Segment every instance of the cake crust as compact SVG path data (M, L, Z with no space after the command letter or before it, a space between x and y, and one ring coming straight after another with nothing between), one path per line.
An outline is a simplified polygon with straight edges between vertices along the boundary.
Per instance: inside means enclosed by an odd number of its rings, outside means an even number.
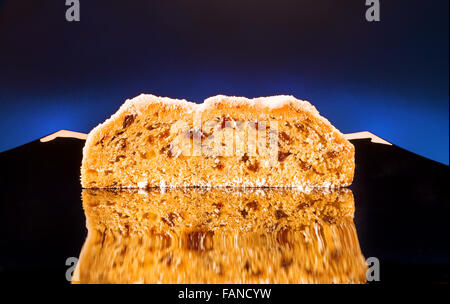
M351 185L354 172L354 147L341 133L308 102L285 95L250 99L243 97L232 97L220 95L208 98L200 105L188 101L143 94L124 103L116 113L89 133L83 152L81 175L82 186L86 188L198 187L338 187Z

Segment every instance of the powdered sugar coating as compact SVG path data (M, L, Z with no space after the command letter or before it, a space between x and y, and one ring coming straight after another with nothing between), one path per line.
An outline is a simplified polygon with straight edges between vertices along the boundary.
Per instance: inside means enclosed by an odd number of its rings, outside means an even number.
M220 95L217 95L212 97L207 98L204 102L200 107L200 110L205 110L209 108L213 108L221 103L225 103L233 107L238 106L252 106L256 108L261 108L265 109L270 110L281 108L285 106L291 105L297 110L307 111L315 114L319 116L319 113L314 106L309 103L308 101L300 100L291 95L278 95L266 97L259 97L251 99L245 97L241 97Z

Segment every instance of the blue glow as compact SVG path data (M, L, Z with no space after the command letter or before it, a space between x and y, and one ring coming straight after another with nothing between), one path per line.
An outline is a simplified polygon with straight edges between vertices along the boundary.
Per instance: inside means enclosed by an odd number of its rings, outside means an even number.
M292 94L312 101L321 113L343 132L347 133L367 130L399 146L434 160L447 164L449 152L448 103L440 102L445 106L431 107L419 98L415 100L400 96L391 96L380 93L370 94L365 90L354 90L354 88L342 91L335 89L323 90L310 84L302 85L302 81L294 77L274 81L267 79L260 79L243 81L240 77L228 78L221 75L198 76L178 79L174 81L184 84L173 88L167 88L165 81L153 82L147 91L155 94L188 99L198 102L211 95L222 94L253 96L279 94ZM124 100L142 92L139 88L146 87L136 80L125 86L129 90L100 88L73 95L41 97L35 100L33 96L27 98L28 107L11 106L8 110L9 114L0 120L1 137L0 150L6 150L62 129L87 132L115 112Z
M62 129L87 132L114 113L125 100L141 93L149 93L200 102L207 97L218 94L245 96L250 97L287 94L311 101L323 115L344 133L368 130L401 147L442 163L449 164L449 86L449 51L448 0L423 1L415 0L384 1L382 22L368 24L364 17L365 5L360 1L349 1L344 4L335 0L305 1L281 1L260 0L257 5L238 0L222 1L199 0L196 10L189 1L83 1L81 22L69 23L64 19L65 5L48 0L0 1L0 151L4 151Z

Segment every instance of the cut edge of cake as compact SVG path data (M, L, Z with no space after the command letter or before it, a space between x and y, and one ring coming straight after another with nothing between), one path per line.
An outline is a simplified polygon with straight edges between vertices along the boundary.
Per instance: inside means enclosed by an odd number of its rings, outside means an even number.
M278 111L289 111L302 112L308 115L327 128L331 132L324 132L327 140L334 140L338 145L345 146L353 155L353 167L350 182L342 183L338 185L326 182L321 185L321 187L345 187L350 185L353 179L354 169L354 147L337 128L332 125L325 117L321 116L319 112L312 104L307 101L298 99L290 95L280 95L265 97L259 97L251 99L243 97L220 95L213 96L205 99L203 103L199 104L182 99L174 99L166 97L161 97L149 94L141 94L134 98L128 100L108 119L98 125L88 134L85 145L83 149L82 174L81 178L83 187L88 188L83 182L83 172L85 162L89 154L89 150L96 140L101 137L103 128L111 124L123 114L130 115L139 115L149 107L153 105L160 105L168 110L182 111L186 114L201 114L210 111L214 111L218 109L227 109L231 110L245 107L253 111L266 111L270 113ZM131 186L125 186L119 188L145 188L147 185L137 185L137 187ZM182 185L179 187L187 187Z

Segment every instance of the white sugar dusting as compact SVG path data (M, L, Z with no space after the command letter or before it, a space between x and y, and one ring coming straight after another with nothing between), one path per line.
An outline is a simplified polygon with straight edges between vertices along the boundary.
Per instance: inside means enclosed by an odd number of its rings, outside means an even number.
M146 181L140 181L142 182L138 182L137 186L139 187L137 188L146 188L148 184L148 182Z
M271 110L280 108L291 105L294 109L307 111L318 116L319 112L308 101L300 100L290 95L280 95L265 97L259 97L251 99L243 97L230 96L220 95L207 98L202 104L198 105L197 111L202 111L213 108L220 104L228 105L232 107L241 106L249 106L257 108L263 108Z

